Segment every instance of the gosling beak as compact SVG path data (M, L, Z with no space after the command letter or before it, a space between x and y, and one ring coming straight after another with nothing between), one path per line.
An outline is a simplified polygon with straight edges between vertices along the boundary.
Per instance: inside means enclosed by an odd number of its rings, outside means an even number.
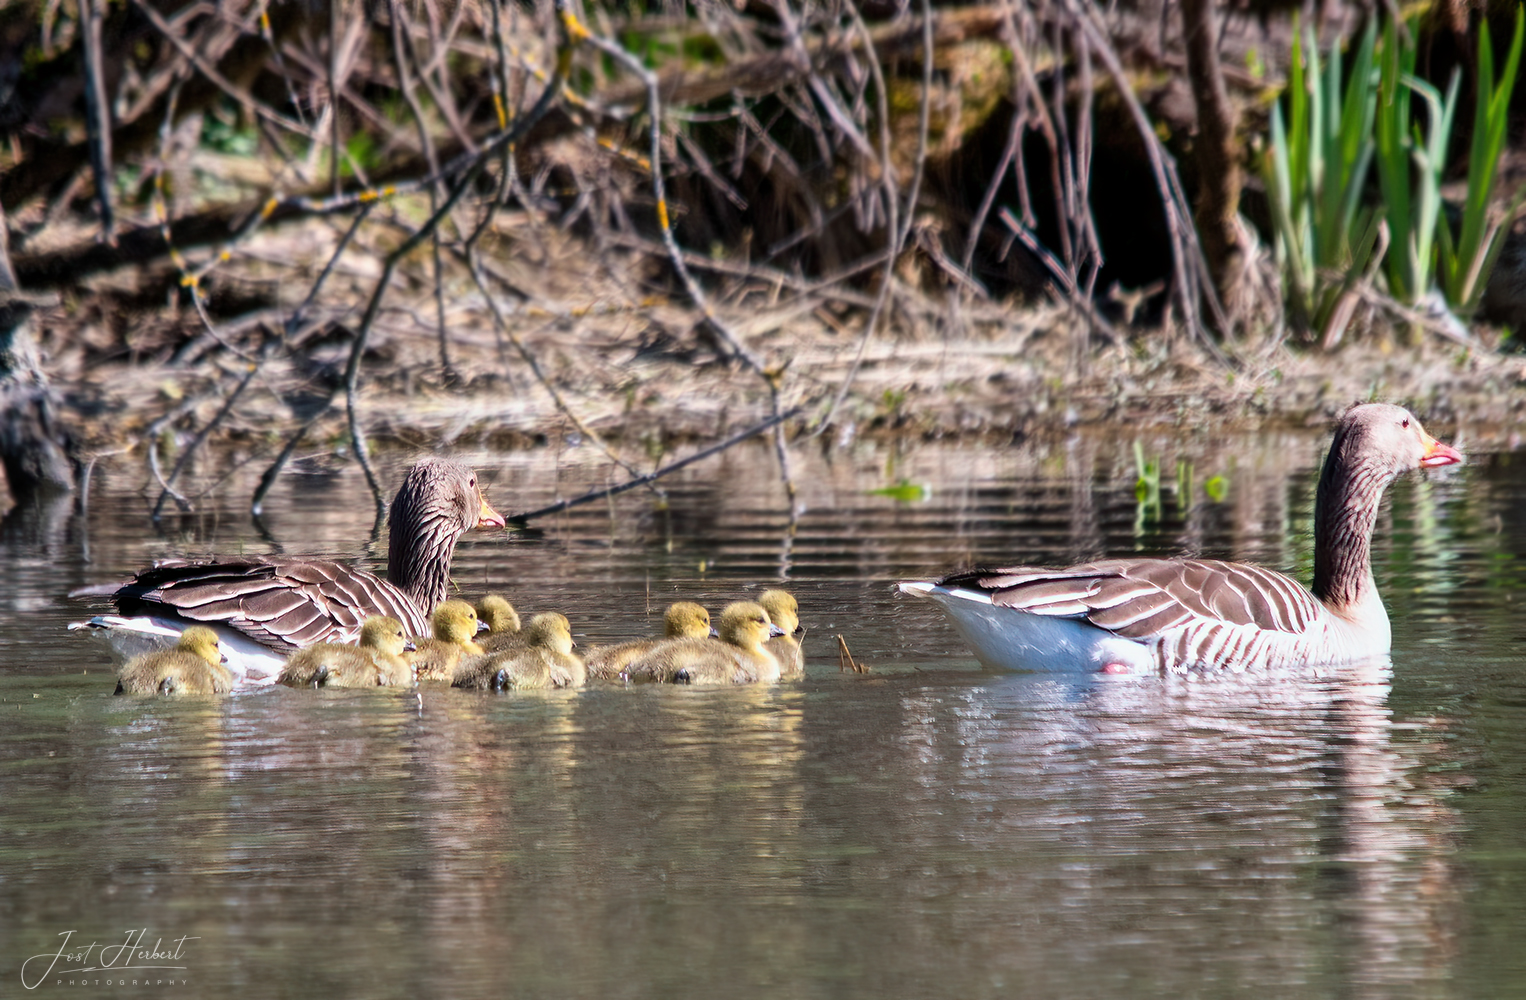
M415 643L412 639L406 639L403 648L405 652L413 652L417 651L417 647Z
M771 622L769 626L769 637L780 637L787 634L780 626Z
M505 528L505 519L489 505L485 498L482 498L480 504L479 519L475 527L479 529L488 528Z
M476 628L476 632L478 633L490 631L490 625L486 622L479 619Z
M1419 463L1421 467L1435 467L1462 463L1465 457L1453 448L1425 435L1423 441L1426 449Z

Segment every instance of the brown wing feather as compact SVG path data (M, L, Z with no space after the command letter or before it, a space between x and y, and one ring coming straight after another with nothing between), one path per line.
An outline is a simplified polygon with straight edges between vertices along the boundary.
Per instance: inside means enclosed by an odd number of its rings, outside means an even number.
M350 641L357 637L362 620L371 613L398 618L411 634L427 634L429 627L426 611L417 607L405 592L370 573L331 561L274 557L203 563L169 560L141 573L114 595L122 614L171 614L197 621L225 623L266 646L284 652L319 641Z
M1102 628L1130 638L1144 639L1199 619L1301 634L1323 611L1310 593L1286 576L1254 566L1217 560L1165 559L1113 559L1059 569L1028 567L964 571L937 581L941 585L989 593L993 604L1048 616L1083 618Z

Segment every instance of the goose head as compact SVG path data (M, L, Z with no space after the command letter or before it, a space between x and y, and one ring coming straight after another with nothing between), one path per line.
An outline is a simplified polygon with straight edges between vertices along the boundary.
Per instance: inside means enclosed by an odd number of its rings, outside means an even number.
M453 599L441 602L436 608L432 616L432 627L433 637L439 641L456 645L464 645L471 642L479 629L479 620L475 609L466 601Z
M1327 465L1341 465L1354 472L1377 473L1387 482L1401 474L1415 469L1455 464L1464 461L1461 453L1430 436L1415 417L1405 408L1389 404L1372 403L1353 406L1345 413L1336 430Z
M761 605L751 602L737 602L727 606L722 612L718 627L719 638L723 641L748 650L759 650L770 636L771 622L768 614Z
M516 610L509 601L499 595L489 595L482 598L476 605L476 611L479 619L487 624L490 634L517 633L521 630L521 620Z
M389 581L407 592L420 607L429 608L440 602L448 591L448 576L452 553L461 535L474 528L502 528L506 522L485 500L475 472L460 463L432 456L418 461L408 470L389 511Z
M1412 470L1455 464L1463 460L1461 453L1431 437L1409 410L1390 404L1371 403L1354 406L1346 411L1336 429L1321 475L1316 495L1313 593L1330 608L1348 617L1359 617L1366 627L1387 629L1387 618L1373 583L1370 561L1370 544L1382 494L1395 477Z
M547 649L565 655L571 655L575 645L571 632L570 623L566 617L558 613L546 612L533 616L525 631L526 640L530 646Z
M358 646L373 649L393 657L398 657L413 645L407 639L403 625L397 619L384 616L370 616L362 624Z
M664 637L669 638L680 638L685 637L702 638L710 636L713 631L709 614L702 606L691 602L675 602L668 607L665 617Z

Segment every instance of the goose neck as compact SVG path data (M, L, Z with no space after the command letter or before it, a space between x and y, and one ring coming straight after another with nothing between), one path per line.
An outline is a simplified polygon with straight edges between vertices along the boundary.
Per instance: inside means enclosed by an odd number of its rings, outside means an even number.
M389 549L388 572L389 580L409 595L420 609L427 613L446 598L449 590L449 574L452 554L459 535L443 517L431 517L418 522L397 521L393 523Z
M1343 611L1362 605L1376 590L1371 568L1371 541L1382 494L1393 475L1374 463L1361 461L1341 447L1345 442L1338 440L1333 444L1320 479L1315 506L1314 570L1313 593L1332 610Z

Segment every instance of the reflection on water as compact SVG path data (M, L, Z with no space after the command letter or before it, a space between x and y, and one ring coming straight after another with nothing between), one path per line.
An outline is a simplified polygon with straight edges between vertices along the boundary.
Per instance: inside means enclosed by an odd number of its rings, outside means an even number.
M259 469L243 469L160 536L148 531L137 468L99 468L88 522L68 510L0 526L0 859L0 978L14 985L25 957L57 949L61 931L112 942L129 926L166 939L194 935L183 974L198 993L333 996L1238 996L1488 996L1508 994L1524 974L1517 883L1526 757L1518 748L1526 707L1519 614L1526 477L1508 455L1478 460L1457 475L1400 483L1380 523L1375 566L1395 623L1394 660L1317 677L1073 678L981 674L934 609L890 595L889 581L975 560L1067 561L1109 553L1192 551L1308 572L1306 524L1318 443L1296 437L1186 453L1195 482L1187 497L1169 444L1144 443L1163 469L1160 504L1138 517L1132 443L1088 439L1011 449L919 448L800 456L807 510L793 539L765 449L733 452L666 489L558 515L532 537L469 536L454 575L467 594L503 589L524 611L563 610L584 644L654 631L675 596L718 606L786 578L801 602L809 675L801 683L738 691L645 686L491 696L452 691L258 691L210 702L115 698L105 660L61 631L82 609L63 594L168 555L272 549L368 555L369 508L357 475L291 476L268 504L268 538L237 512ZM475 456L500 510L528 510L603 481L592 459L576 453ZM928 499L909 504L872 491L901 481L932 486ZM836 635L874 672L838 674ZM1202 490L1213 474L1228 482L1221 501Z

